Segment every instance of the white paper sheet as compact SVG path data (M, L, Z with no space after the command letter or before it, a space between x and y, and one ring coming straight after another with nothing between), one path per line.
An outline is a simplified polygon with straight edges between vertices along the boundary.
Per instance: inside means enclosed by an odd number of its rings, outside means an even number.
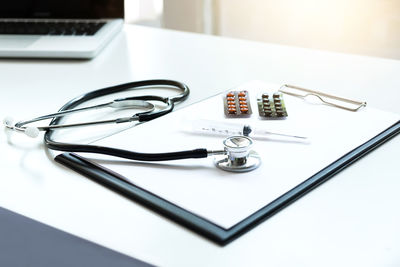
M237 87L237 90L249 90L253 112L252 118L242 119L224 119L222 96L216 96L201 102L174 112L163 117L127 130L97 142L95 144L149 153L166 152L203 148L218 150L223 148L222 143L224 137L189 133L183 129L183 120L207 119L251 124L278 132L286 132L309 137L310 142L299 142L268 139L269 140L255 140L254 149L261 155L262 163L258 169L245 173L232 173L218 169L214 166L212 158L182 160L152 163L144 162L135 162L96 155L89 155L93 159L97 159L100 164L126 177L133 183L224 228L228 229L335 161L340 157L372 138L394 124L400 119L399 115L366 107L355 113L324 105L311 104L295 97L283 95L289 116L283 120L262 120L258 115L256 97L259 92L272 92L278 90L279 86L255 82Z

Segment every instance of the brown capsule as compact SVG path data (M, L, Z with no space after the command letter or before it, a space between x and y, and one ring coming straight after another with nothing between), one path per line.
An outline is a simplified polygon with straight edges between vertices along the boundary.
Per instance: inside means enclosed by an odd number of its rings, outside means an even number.
M246 92L242 91L238 93L238 96L242 97L246 96Z

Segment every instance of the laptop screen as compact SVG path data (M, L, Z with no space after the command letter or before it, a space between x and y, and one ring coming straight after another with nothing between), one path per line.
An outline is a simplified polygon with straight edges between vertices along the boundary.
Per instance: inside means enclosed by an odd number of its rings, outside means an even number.
M124 18L124 0L2 0L0 7L0 18L61 18L65 19L69 18L78 19L88 19L111 18Z

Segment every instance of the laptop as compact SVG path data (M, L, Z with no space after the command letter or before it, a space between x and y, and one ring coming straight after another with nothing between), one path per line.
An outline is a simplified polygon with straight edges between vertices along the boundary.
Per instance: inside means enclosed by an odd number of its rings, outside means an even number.
M93 58L103 49L122 28L124 16L124 0L2 0L0 6L0 57L47 58Z

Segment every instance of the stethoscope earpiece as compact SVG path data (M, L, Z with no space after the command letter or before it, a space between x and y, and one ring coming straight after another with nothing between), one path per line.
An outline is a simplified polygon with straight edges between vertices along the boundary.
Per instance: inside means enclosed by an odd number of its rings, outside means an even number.
M7 127L13 127L14 119L12 117L8 116L4 118L3 121L3 125Z
M36 127L29 126L27 127L19 127L14 124L14 120L12 117L8 116L7 117L3 119L3 125L8 129L17 131L23 133L28 136L32 138L36 138L39 134L40 132L38 128Z
M29 126L24 129L24 134L32 138L34 138L38 137L39 133L40 132L38 128L36 127Z

